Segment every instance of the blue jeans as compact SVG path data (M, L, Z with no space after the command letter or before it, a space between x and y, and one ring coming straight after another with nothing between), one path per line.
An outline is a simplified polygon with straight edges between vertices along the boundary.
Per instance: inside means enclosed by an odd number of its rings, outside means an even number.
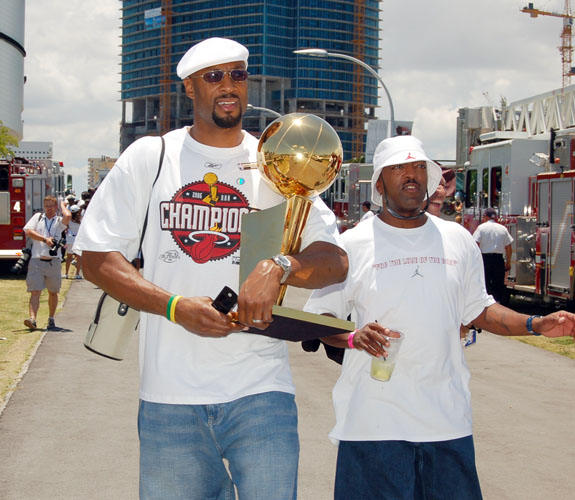
M418 443L403 441L339 441L335 486L335 500L458 500L481 500L482 496L475 466L474 446L472 436L447 441Z
M237 489L240 500L295 500L297 495L297 478L299 451L297 427L297 408L292 394L277 391L248 396L228 403L204 405L180 405L162 404L140 401L138 428L140 440L140 499L230 500L235 498L234 485ZM230 475L225 468L223 458L228 459Z

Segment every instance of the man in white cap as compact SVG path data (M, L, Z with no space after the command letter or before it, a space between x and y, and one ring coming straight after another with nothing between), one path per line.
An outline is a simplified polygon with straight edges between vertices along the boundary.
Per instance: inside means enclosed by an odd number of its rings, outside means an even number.
M140 439L140 495L147 499L212 499L235 498L234 486L241 498L253 500L296 499L298 456L297 411L285 342L273 338L245 333L246 326L265 329L272 320L271 312L282 283L314 289L346 279L347 256L337 245L336 217L316 198L303 236L302 253L292 256L278 256L260 262L240 289L237 315L220 313L211 303L225 285L238 287L241 214L274 206L284 201L262 181L255 163L258 140L242 130L242 116L247 106L247 48L232 40L212 37L193 46L182 58L176 69L194 106L194 125L165 134L165 157L155 185L161 151L161 138L149 137L138 140L123 153L94 196L82 224L74 249L83 251L84 276L117 299L141 311L140 332L141 385L138 427ZM143 277L129 264L136 256L148 202L149 214L143 247L144 264ZM229 475L223 460L229 463Z
M335 500L394 499L481 499L481 492L475 466L468 371L458 333L461 324L470 324L503 335L524 335L536 332L551 337L575 335L575 315L562 311L542 318L518 314L496 303L485 291L481 255L471 235L458 224L427 215L422 209L426 196L435 192L441 177L441 168L428 159L419 140L410 135L383 140L375 150L372 183L372 202L383 207L380 214L344 233L342 239L349 258L349 273L345 283L314 291L305 309L312 312L344 318L353 311L359 329L351 333L322 339L325 343L346 349L341 374L332 393L337 422L329 437L339 444L335 486ZM387 356L388 337L397 337L397 330L405 336L390 379L385 383L370 377L370 368L373 357Z

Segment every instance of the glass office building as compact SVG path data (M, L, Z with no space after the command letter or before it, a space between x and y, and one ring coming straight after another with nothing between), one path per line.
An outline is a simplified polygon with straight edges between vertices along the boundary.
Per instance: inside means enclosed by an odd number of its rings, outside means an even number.
M122 0L122 58L121 81L122 116L121 151L140 136L154 134L193 123L193 109L176 74L176 63L192 45L206 38L215 36L233 39L247 46L250 52L249 67L250 76L249 103L256 107L265 107L283 114L293 112L310 112L327 120L338 132L343 142L346 160L364 150L366 120L374 118L378 95L378 81L357 64L340 59L297 55L292 51L304 48L318 48L355 57L377 69L379 58L379 0L186 0ZM257 136L274 117L259 110L247 110L243 126ZM162 115L161 110L169 101L170 115Z

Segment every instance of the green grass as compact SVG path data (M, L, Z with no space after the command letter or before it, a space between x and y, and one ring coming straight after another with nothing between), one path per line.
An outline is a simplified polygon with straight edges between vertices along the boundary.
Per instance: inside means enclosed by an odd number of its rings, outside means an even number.
M572 337L563 337L550 339L542 336L533 336L529 335L527 336L511 337L511 338L524 343L551 351L575 360L575 343ZM546 315L555 311L556 309L549 305L535 304L528 300L524 300L517 297L511 297L509 307L518 312L530 315L537 314L542 315Z
M575 340L571 337L564 337L549 339L551 338L532 336L522 336L520 337L512 337L514 339L527 344L545 349L570 358L575 360Z
M21 370L43 335L42 329L46 327L48 316L47 291L42 292L40 302L40 307L37 319L39 330L31 332L23 324L24 319L29 318L29 311L28 304L30 295L26 290L25 276L14 276L3 274L0 279L0 405L4 400L12 387ZM62 280L62 286L59 296L58 311L62 307L66 294L71 286L72 280Z

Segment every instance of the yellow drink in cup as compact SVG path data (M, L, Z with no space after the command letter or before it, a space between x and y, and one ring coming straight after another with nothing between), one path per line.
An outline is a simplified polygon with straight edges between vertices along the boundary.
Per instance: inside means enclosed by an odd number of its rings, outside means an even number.
M370 376L376 380L384 382L389 381L391 377L396 364L397 357L404 337L402 333L392 329L391 336L386 337L390 345L389 347L384 347L387 353L387 357L372 357Z
M391 377L393 370L395 366L395 363L388 362L383 358L375 358L372 360L370 376L373 378L380 381L388 381Z

